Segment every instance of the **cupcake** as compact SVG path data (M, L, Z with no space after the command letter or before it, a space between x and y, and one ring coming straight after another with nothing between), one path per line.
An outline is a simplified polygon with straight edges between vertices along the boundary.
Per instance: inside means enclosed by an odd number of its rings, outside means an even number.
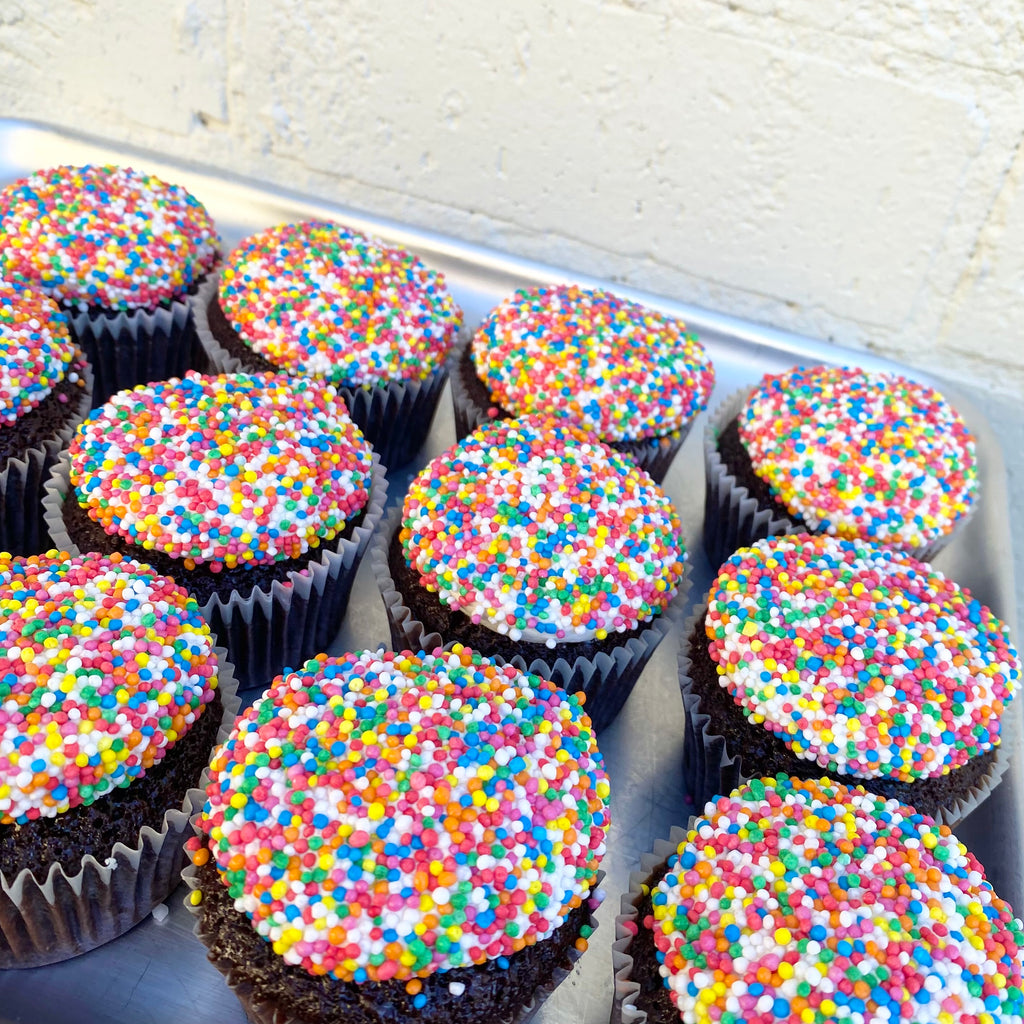
M227 257L217 289L197 316L198 331L213 366L219 371L275 371L300 376L323 377L341 389L353 419L390 469L412 460L426 438L446 376L445 359L462 323L462 313L446 289L443 274L425 267L419 259L403 249L337 224L313 221L273 227L248 237Z
M950 825L959 821L990 792L1007 767L1002 737L1006 709L1020 684L1021 664L1004 625L966 590L912 557L862 541L846 541L824 535L795 535L764 540L737 552L721 568L710 590L708 604L687 628L688 644L680 651L680 680L686 713L685 784L698 803L749 778L780 772L805 778L826 774L840 782L858 784L904 802Z
M94 374L94 404L100 405L117 390L184 373L198 356L188 300L219 260L219 237L205 208L183 188L128 168L109 166L63 166L37 172L0 190L0 232L6 243L0 250L0 277L35 286L53 298L68 312L72 334L85 352Z
M492 310L469 344L459 347L453 357L452 389L458 438L492 419L539 413L569 416L612 447L631 456L656 482L661 482L697 414L705 408L714 383L714 371L705 350L681 321L604 291L570 286L555 286L519 290Z
M570 692L584 691L593 726L600 732L620 711L645 664L685 602L684 550L679 519L669 500L642 469L569 421L535 416L486 425L430 463L412 483L401 509L396 509L374 547L372 566L385 603L395 648L427 649L459 641L495 659L553 680Z
M733 551L763 537L803 531L876 541L927 560L939 551L968 516L977 500L978 482L974 439L955 410L934 389L893 374L815 365L765 377L753 391L734 394L711 415L705 435L706 491L705 544L711 564L722 563Z
M386 480L370 448L351 421L338 390L328 382L266 374L191 375L118 393L82 425L71 444L70 457L52 476L46 499L48 524L58 543L82 550L118 551L150 562L190 591L231 656L243 686L264 685L286 666L296 665L331 643L344 615L354 575L385 504Z
M819 1024L839 1020L871 1022L1020 1022L1024 1007L1021 961L1024 924L992 890L981 865L947 828L897 801L824 779L803 781L782 777L753 781L707 804L703 813L647 859L622 900L613 955L616 978L615 1022L715 1021L754 1024Z
M592 933L608 819L608 784L592 728L578 701L546 681L498 666L461 647L431 654L365 652L315 660L281 679L243 716L213 759L206 803L195 825L201 837L189 841L194 865L185 871L198 934L254 1022L524 1020L565 973Z
M237 706L231 674L192 598L171 580L120 555L77 557L54 551L22 559L0 553L0 948L2 968L35 966L67 959L117 937L144 918L177 884L188 823L185 802L189 790L198 784L217 738L224 739Z
M16 554L30 554L49 547L42 507L43 486L61 450L66 447L76 426L82 421L91 404L91 377L83 355L69 335L65 315L41 292L0 282L0 507L0 550Z

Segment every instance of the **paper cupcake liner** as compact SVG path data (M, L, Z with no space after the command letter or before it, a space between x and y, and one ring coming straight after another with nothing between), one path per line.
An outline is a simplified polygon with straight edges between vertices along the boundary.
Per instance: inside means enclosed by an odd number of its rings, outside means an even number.
M631 457L638 466L646 471L656 483L661 484L692 427L692 420L669 435L639 441L605 442L622 453Z
M464 363L470 358L468 354L472 338L463 338L453 348L448 360L456 435L456 439L461 440L479 427L505 417L492 415L476 401L467 388L463 379ZM662 437L631 441L612 441L604 439L604 443L633 459L635 463L649 474L656 483L662 483L676 455L692 428L692 420L673 432Z
M191 833L189 819L196 802L205 799L203 788L192 788L184 796L180 807L166 810L160 831L144 825L135 848L117 842L105 859L91 853L82 858L80 871L70 877L59 864L52 864L44 883L39 883L27 867L10 880L0 874L0 969L36 967L69 959L117 938L142 920L177 887L183 860L183 844ZM223 715L215 743L226 741L240 706L234 676L225 651L218 646L219 684ZM205 770L197 785L205 787Z
M718 449L718 439L731 422L738 416L753 389L748 387L731 394L709 415L704 434L704 455L706 474L704 544L708 559L713 567L721 565L737 550L767 537L806 532L808 527L796 524L788 517L772 509L759 509L757 499L729 473ZM906 552L921 561L929 561L951 542L972 516L980 498L979 491L970 510L956 524L952 532Z
M447 366L443 364L421 381L392 381L386 384L359 386L338 385L338 390L343 396L353 420L379 455L383 464L389 469L401 467L413 459L425 442L448 375ZM210 374L245 372L241 360L229 353L216 339L210 327L207 307L216 294L219 275L205 285L194 299L194 321L198 341L204 353Z
M361 523L333 550L324 550L319 560L309 562L304 570L290 572L267 590L256 588L246 598L235 592L226 598L215 595L200 606L200 611L229 653L240 688L263 687L287 668L297 667L331 645L346 611L355 575L384 511L387 495L387 479L378 455L374 455L370 492ZM57 546L74 554L79 553L64 524L62 510L70 489L68 456L62 458L51 475L44 499L46 522ZM145 562L145 549L139 548L138 559ZM187 589L187 578L178 579Z
M206 275L194 293L188 295L192 325L192 351L190 367L204 374L214 374L223 372L215 369L207 346L200 332L200 323L208 333L207 305L216 292L219 280L219 270Z
M100 314L68 311L71 333L82 348L91 366L94 377L93 408L102 405L116 392L147 383L181 376L194 365L194 357L198 352L190 297L184 297L154 310L108 311Z
M448 374L446 366L442 365L421 381L392 381L385 385L357 387L344 386L338 387L349 408L351 417L377 452L385 466L392 469L405 465L417 455L428 435Z
M460 441L482 425L492 422L499 417L489 415L487 410L478 404L467 389L462 377L463 364L467 357L472 339L467 337L458 341L453 347L448 360L456 439Z
M10 458L0 477L0 550L17 555L29 555L48 550L52 545L46 526L42 501L45 483L62 450L67 447L77 427L84 419L91 407L93 379L88 363L83 363L81 373L85 382L77 406L67 424L52 436L41 440L19 456Z
M685 713L683 761L683 779L685 796L699 807L715 796L731 792L751 777L743 771L742 752L730 750L725 737L717 733L710 715L702 709L700 696L693 687L690 651L690 638L695 627L707 614L707 604L690 615L684 624L678 655L679 684ZM1002 720L1002 739L989 772L971 789L960 797L950 806L937 809L932 815L938 823L956 827L985 800L1000 781L1007 770L1017 726L1015 709L1011 704ZM848 785L862 785L870 792L872 780L849 777Z
M546 658L533 652L507 659L499 655L487 655L500 664L510 663L519 669L552 681L570 693L581 691L586 694L585 708L594 728L598 733L612 722L626 702L647 662L664 637L677 627L684 611L691 584L688 562L676 594L661 614L655 617L641 634L628 640L611 653L600 652L594 658L580 657L573 660ZM416 618L395 585L388 563L388 551L393 535L400 526L402 510L400 504L392 510L371 547L369 562L385 606L394 650L431 651L439 647L449 647L461 639L456 636L442 637L440 633L430 630Z
M620 912L615 919L615 937L612 947L612 963L614 976L613 1006L610 1020L612 1024L646 1024L649 1014L637 1007L636 1001L641 985L632 978L634 958L628 951L642 923L638 921L639 906L643 899L642 888L656 871L665 865L668 859L684 841L695 819L691 816L686 827L672 826L668 840L655 840L653 852L642 855L640 870L630 873L627 892L621 895Z
M230 989L239 1000L249 1018L257 1024L308 1024L308 1017L293 1016L275 1003L260 997L251 983L239 975L232 961L216 957L208 950L208 959L224 977ZM556 967L549 980L535 989L532 1000L517 1007L507 1007L507 1013L493 1019L510 1024L526 1024L540 1009L562 981L570 976L576 964L584 952L570 946L567 952L570 967ZM605 892L600 888L605 876L604 871L598 871L588 897L591 914L590 926L593 934L599 928L596 913L605 898ZM185 905L194 918L193 933L208 947L214 935L204 927L203 903L194 906L186 896ZM188 862L181 874L191 892L201 888L196 867ZM206 838L196 823L205 798L193 803L192 823L195 834Z

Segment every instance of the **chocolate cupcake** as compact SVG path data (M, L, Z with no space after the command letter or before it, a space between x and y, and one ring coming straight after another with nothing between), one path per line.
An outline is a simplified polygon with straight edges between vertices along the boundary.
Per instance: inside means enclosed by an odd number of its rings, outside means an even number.
M977 859L942 825L896 801L824 779L804 781L782 777L752 781L707 805L703 813L647 859L623 898L612 955L617 984L613 1022L664 1024L698 1020L760 1024L823 1024L830 1021L984 1021L996 1024L1020 1020L1024 1005L1021 959L1024 925L993 891Z
M46 498L47 520L58 542L85 550L115 550L146 560L187 588L228 650L243 685L264 685L286 666L296 665L331 643L346 609L354 575L384 506L387 482L374 454L351 421L337 388L326 382L268 374L191 375L117 394L82 425L71 445L70 458L53 474Z
M446 376L445 359L462 323L462 313L446 289L443 275L403 249L337 224L312 221L270 228L246 238L228 257L221 272L219 287L196 317L199 334L216 371L278 371L294 375L323 377L341 389L353 419L390 469L412 460L426 438Z
M979 494L974 439L955 410L933 389L893 374L815 365L765 377L753 391L734 394L711 415L705 434L706 491L705 546L712 564L721 564L733 551L764 537L806 531L875 541L929 560L946 544L971 513Z
M714 383L714 371L706 351L681 321L604 291L570 286L554 286L519 290L492 310L468 345L459 346L453 356L452 384L457 438L492 420L539 413L569 416L617 450L629 455L658 482L662 481L697 414L705 408Z
M570 692L585 692L589 716L600 733L622 708L651 654L681 612L688 587L678 515L665 495L634 463L566 420L538 416L498 422L481 428L429 464L413 482L401 510L395 510L374 546L371 563L386 606L394 648L427 649L460 641L493 658L553 680Z
M43 486L61 450L65 447L91 405L91 375L81 352L69 335L65 315L41 292L0 282L0 550L15 554L33 554L50 546L43 518Z
M896 798L950 825L960 821L987 796L1005 770L1007 754L1002 740L1006 709L1020 684L1021 664L1004 625L966 590L912 557L869 543L824 536L795 535L765 540L737 552L723 565L710 590L709 603L689 625L686 645L680 651L680 681L687 718L684 770L686 788L699 803L750 778L780 772L809 779L822 774Z
M94 405L102 404L114 392L137 384L183 374L200 357L188 300L219 259L219 239L206 209L183 188L128 168L109 166L62 166L37 172L0 190L0 233L6 240L0 252L0 277L34 286L51 296L68 312L72 334L85 352L94 373Z
M260 1022L383 1021L525 1020L566 972L592 933L608 819L608 784L590 723L576 700L546 681L498 666L461 647L429 654L365 652L309 661L301 671L280 678L253 708L244 713L212 763L206 803L195 825L202 837L189 841L194 865L185 871L198 934L252 1019Z
M65 960L119 936L145 917L176 886L189 819L185 807L188 791L197 785L216 741L224 738L238 704L229 667L217 650L195 602L174 582L131 560L92 554L78 558L54 551L25 559L0 554L0 967L28 967Z

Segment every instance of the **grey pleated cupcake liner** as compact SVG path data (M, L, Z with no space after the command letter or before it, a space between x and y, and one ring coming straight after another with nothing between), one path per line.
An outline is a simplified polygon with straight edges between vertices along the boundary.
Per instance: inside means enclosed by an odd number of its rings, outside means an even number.
M647 662L665 636L677 628L684 612L691 584L688 562L676 594L662 613L653 619L640 635L629 639L611 653L600 652L593 658L580 657L573 660L546 657L535 650L509 659L499 655L489 656L499 664L511 663L519 669L552 681L570 693L582 691L586 696L585 709L597 733L610 725L625 704ZM392 510L373 543L369 556L370 564L385 606L394 650L431 651L440 647L449 648L461 638L431 631L415 617L395 585L388 563L388 549L394 534L400 525L402 510L400 504ZM542 645L524 643L524 647L540 648Z
M708 417L703 440L706 477L704 535L705 552L713 568L722 565L736 550L768 537L807 532L807 527L796 524L788 517L772 509L759 509L757 499L728 472L718 448L719 437L739 414L753 389L748 387L729 395ZM972 516L980 498L980 492L967 514L958 521L952 532L906 552L921 561L929 561L951 542Z
M665 866L668 860L685 840L694 820L691 816L686 827L672 826L668 840L655 840L653 852L642 855L639 871L630 873L627 891L620 896L620 912L615 919L615 936L612 948L612 964L614 975L613 1003L610 1024L646 1024L648 1013L637 1007L636 1002L641 985L632 978L634 958L628 951L643 922L638 921L640 903L644 896L643 888L657 871Z
M384 512L387 496L387 478L378 456L374 455L371 487L362 522L333 550L323 550L319 559L310 561L303 571L291 571L267 590L256 588L246 598L235 592L226 598L215 595L200 606L200 611L229 653L240 688L266 687L273 678L289 668L296 668L331 645L346 611L355 575ZM64 457L51 475L44 499L47 523L56 545L74 553L79 553L64 524L62 508L70 490L68 457ZM146 550L140 547L136 559L145 562ZM186 576L177 581L187 588Z
M337 385L347 405L351 418L380 456L382 464L390 470L403 466L414 458L427 438L448 374L446 364L442 365L420 381L392 381L385 385L359 386ZM207 306L217 296L218 274L197 295L193 306L196 335L205 355L209 374L245 372L241 360L229 353L216 339L210 327Z
M620 442L604 441L607 445L628 456L658 484L662 483L678 452L690 432L693 420L664 437L630 442ZM454 346L448 360L456 435L457 440L461 440L479 427L493 422L503 417L490 414L474 400L462 380L461 363L465 358L472 338L464 338Z
M690 432L692 425L692 421L670 434L663 437L640 442L629 442L622 448L616 449L632 458L640 468L644 469L657 484L662 483L676 456ZM611 447L617 447L612 442Z
M380 456L382 463L390 469L402 467L416 456L427 438L443 390L448 378L447 368L443 365L421 381L392 381L386 385L355 387L343 386L339 388L349 408L351 417Z
M137 847L118 843L105 855L99 851L82 858L80 871L70 876L58 863L51 866L44 883L39 883L28 868L9 879L0 874L0 969L25 968L56 963L85 953L122 935L145 918L156 905L164 901L180 881L184 842L191 834L189 819L195 804L205 799L205 769L195 788L187 790L180 806L166 810L160 830L145 826L140 830ZM223 715L216 743L226 741L240 706L231 665L223 648L215 648Z
M71 333L82 348L91 366L94 377L93 408L102 405L116 392L152 382L182 376L191 368L202 369L206 363L197 342L192 312L194 297L183 297L153 310L111 311L100 314L68 311ZM197 295L210 283L205 281Z
M453 347L448 360L456 439L460 441L482 425L493 422L499 417L492 416L473 399L462 380L461 365L467 355L472 339L468 337L461 340Z
M693 687L690 638L698 623L704 620L708 609L706 604L692 613L684 624L678 655L679 684L685 713L683 760L684 792L699 807L717 795L727 794L750 779L744 771L741 751L730 750L725 737L717 733L710 715L702 709L700 696ZM953 805L939 809L933 816L937 822L954 828L980 806L1000 782L1008 767L1016 728L1017 710L1011 705L1002 720L1002 739L991 767L980 783L958 798ZM863 786L870 791L872 780L850 777L846 784Z
M82 367L84 383L77 405L68 423L53 436L42 440L19 456L10 458L0 476L0 549L15 555L28 555L41 553L53 546L47 530L42 502L45 484L62 451L67 447L76 429L91 409L93 379L89 366L86 362Z
M208 950L208 959L224 977L230 990L235 994L249 1018L257 1024L307 1024L309 1018L293 1016L287 1009L261 997L251 983L237 973L235 965L231 960L217 957ZM540 1009L562 981L569 977L584 952L572 947L567 951L570 967L557 967L548 981L537 988L529 1003L507 1008L507 1014L495 1018L495 1024L527 1024ZM194 905L187 896L184 904L194 918L193 932L207 948L216 936L204 926L203 904ZM598 871L587 899L591 910L591 934L597 930L598 924L596 913L605 898L605 892L600 888L605 876L603 871ZM197 868L189 862L181 874L191 893L200 889ZM197 822L204 800L193 803L192 821L195 834L206 839Z
M47 549L45 523L43 519L41 501L44 483L63 446L59 441L48 440L40 446L29 449L22 457L10 459L0 478L0 545L1 550L17 555L35 554Z

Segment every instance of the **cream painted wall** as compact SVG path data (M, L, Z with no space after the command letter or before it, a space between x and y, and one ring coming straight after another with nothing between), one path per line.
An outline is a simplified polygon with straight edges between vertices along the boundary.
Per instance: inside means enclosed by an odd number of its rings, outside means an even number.
M526 0L511 4L366 0L4 0L0 7L0 111L148 147L634 286L885 354L1012 395L1024 395L1024 347L1018 339L1024 269L1024 48L1019 4L797 0Z

